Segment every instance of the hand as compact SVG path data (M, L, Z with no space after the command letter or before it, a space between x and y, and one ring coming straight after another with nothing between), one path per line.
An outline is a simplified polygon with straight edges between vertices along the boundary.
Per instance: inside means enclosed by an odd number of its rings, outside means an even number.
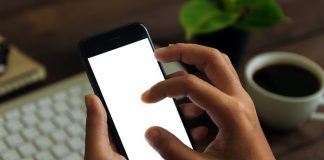
M95 95L86 95L85 99L87 110L86 132L85 149L85 154L84 159L87 160L125 160L125 158L114 151L115 147L112 142L111 144L110 141L110 137L108 131L107 120L107 116L103 106L99 98Z
M156 58L162 62L181 61L187 64L193 65L206 74L211 83L206 82L193 75L178 72L171 78L160 82L152 87L142 95L142 101L149 103L155 103L167 97L187 96L193 103L184 104L184 114L193 117L205 110L215 124L219 127L219 131L216 137L207 147L203 153L192 150L186 146L173 135L164 129L159 127L153 127L147 130L146 137L151 146L165 159L185 160L190 159L275 159L264 135L259 123L253 102L242 86L236 73L228 57L224 54L215 49L198 45L188 44L178 44L156 50ZM193 137L199 138L207 130L203 127L199 127L193 130Z

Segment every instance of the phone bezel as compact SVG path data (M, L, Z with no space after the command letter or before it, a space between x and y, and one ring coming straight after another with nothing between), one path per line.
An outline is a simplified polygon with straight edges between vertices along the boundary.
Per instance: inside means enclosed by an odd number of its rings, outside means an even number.
M127 155L113 121L105 101L101 92L99 86L89 63L88 58L101 54L106 52L129 44L143 39L148 38L151 45L153 52L155 49L146 27L140 23L131 23L131 24L121 27L111 31L95 35L84 39L79 42L79 47L81 58L87 74L89 80L95 93L101 100L107 113L109 130L111 131L112 137L117 149L120 154L124 156L128 159ZM178 113L181 119L192 147L195 149L190 133L187 126L183 120L183 116L178 107L177 108ZM158 62L160 69L163 74L164 78L166 79L165 73L160 62ZM177 105L175 99L174 100L174 104Z

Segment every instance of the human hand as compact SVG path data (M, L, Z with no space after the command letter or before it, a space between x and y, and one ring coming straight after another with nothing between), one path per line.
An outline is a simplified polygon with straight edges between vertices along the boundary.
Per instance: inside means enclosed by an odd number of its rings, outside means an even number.
M172 78L162 81L152 87L142 95L142 100L147 103L155 103L167 97L187 96L193 103L184 104L184 114L188 117L193 117L205 110L212 120L219 128L219 132L215 138L202 153L192 150L186 146L173 135L164 129L159 127L153 127L147 130L146 137L151 146L164 158L169 160L173 159L177 160L188 159L275 159L261 128L255 109L253 102L242 86L236 72L227 56L215 49L198 45L190 44L178 44L156 50L156 58L162 62L181 61L187 64L193 65L206 74L211 83L206 82L193 75L187 74L183 72L176 73ZM207 130L203 127L199 127L193 130L193 137L199 138Z
M108 132L107 117L104 107L101 102L99 98L95 95L87 95L85 98L86 105L87 111L86 130L85 147L85 154L84 159L87 160L125 160L125 158L117 153L114 151L116 151L115 147L112 142L111 144L110 141L110 137Z

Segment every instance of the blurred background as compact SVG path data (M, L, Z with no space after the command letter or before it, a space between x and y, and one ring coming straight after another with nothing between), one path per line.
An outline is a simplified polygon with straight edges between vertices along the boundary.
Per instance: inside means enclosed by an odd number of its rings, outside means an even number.
M150 33L154 43L161 45L166 45L170 43L183 42L188 42L185 38L185 32L179 21L179 10L186 1L182 0L142 0L138 1L126 0L13 0L0 0L0 34L4 36L9 42L17 46L28 55L45 66L47 71L47 76L46 80L0 98L2 102L10 100L15 97L21 95L84 71L78 54L77 45L79 40L89 35L109 30L115 27L134 21L141 22L146 25ZM294 52L308 57L324 67L324 55L323 51L324 37L324 15L323 11L324 5L324 0L276 0L282 8L289 21L280 24L267 30L260 32L254 32L250 33L244 55L241 60L241 65L237 69L241 75L244 64L248 59L257 54L268 51L278 50ZM317 122L310 122L293 132L276 132L271 130L265 131L270 142L272 148L278 159L324 159L324 126Z
M143 0L135 2L128 0L39 0L28 0L24 1L10 0L10 1L0 1L0 33L4 35L9 41L15 44L33 58L45 64L48 71L48 81L52 82L75 73L83 71L77 53L77 42L82 38L88 35L108 30L120 25L128 23L132 21L138 21L144 23L148 28L154 42L162 45L170 43L180 42L184 42L184 31L180 24L178 17L179 11L185 0ZM317 62L321 54L315 54L320 51L321 43L316 43L318 39L322 39L321 34L324 29L324 15L322 12L324 1L320 0L277 0L285 13L292 21L288 23L284 23L264 32L260 32L252 33L246 52L251 54L274 49L284 48L290 43L300 43L305 39L312 36L316 37L313 41L308 43L312 47L305 47L300 44L286 50L290 49L302 54L307 54Z

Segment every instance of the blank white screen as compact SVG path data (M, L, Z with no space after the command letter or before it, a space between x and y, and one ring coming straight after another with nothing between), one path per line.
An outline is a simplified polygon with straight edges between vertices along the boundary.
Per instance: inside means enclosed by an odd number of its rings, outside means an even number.
M152 126L159 126L166 129L178 137L182 142L191 147L190 142L174 103L171 98L167 98L155 104L146 104L141 101L141 94L159 81L165 80L161 72L148 39L144 39L116 49L88 58L89 62L99 86L116 127L118 133L122 142L129 159L132 160L151 160L162 159L158 153L152 149L146 141L144 135L147 129Z

